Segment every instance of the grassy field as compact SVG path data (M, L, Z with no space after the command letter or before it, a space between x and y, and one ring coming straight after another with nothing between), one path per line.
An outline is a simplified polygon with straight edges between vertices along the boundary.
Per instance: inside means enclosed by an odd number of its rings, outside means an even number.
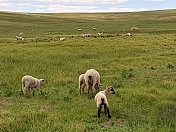
M63 14L42 14L14 13L0 12L0 79L2 82L0 85L0 131L38 131L42 132L55 131L74 132L91 131L148 132L158 131L165 132L176 132L176 33L176 10L166 10L164 11L138 12L134 13L127 13ZM86 94L80 96L78 88L78 76L83 73L92 68L100 72L102 85L101 90L105 89L105 86L112 86L117 93L108 97L112 118L108 119L102 111L100 120L97 116L96 102ZM45 86L41 87L41 96L38 96L36 91L34 97L30 96L24 97L21 91L21 78L25 75L31 75L38 78L43 78L46 82ZM89 38L80 38L77 28L83 28L82 33L90 33L94 35L99 32L105 32L102 37L93 36ZM19 33L23 33L24 41L17 41L14 36L19 36ZM118 35L129 32L133 33L133 37L123 37ZM130 30L131 27L138 27L141 29L136 32ZM66 40L62 42L58 39L62 36L66 36ZM93 31L91 27L96 27L98 31Z

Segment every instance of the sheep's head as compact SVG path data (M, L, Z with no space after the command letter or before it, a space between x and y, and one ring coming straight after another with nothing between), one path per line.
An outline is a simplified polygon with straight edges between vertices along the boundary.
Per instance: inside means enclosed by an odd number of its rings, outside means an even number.
M42 87L45 83L45 80L43 79L38 80L40 81L40 85L42 85Z
M113 86L106 86L106 88L109 94L115 94L115 92L113 88L111 87Z

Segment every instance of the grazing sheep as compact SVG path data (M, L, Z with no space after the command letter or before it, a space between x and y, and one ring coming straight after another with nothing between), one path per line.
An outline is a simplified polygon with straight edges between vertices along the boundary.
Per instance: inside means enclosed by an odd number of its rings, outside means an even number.
M138 31L140 29L136 27L132 27L131 30L136 31Z
M96 28L92 28L92 30L96 31Z
M103 35L103 31L102 33L97 33L98 38L99 37Z
M38 92L39 95L40 93L40 86L43 86L45 82L44 79L38 79L28 75L27 75L23 77L22 80L22 88L24 95L26 95L27 89L30 88L31 88L31 89L33 93L33 89L36 88ZM34 93L33 94L34 96Z
M19 40L24 40L24 38L16 36L16 39Z
M82 29L77 29L78 31L82 31Z
M96 104L97 104L98 118L100 118L100 116L102 105L104 105L105 116L108 112L108 118L112 118L111 117L109 110L109 105L107 99L108 94L115 94L115 92L113 88L111 87L107 87L106 85L106 89L104 91L100 91L100 92L96 94L95 99Z
M81 89L84 94L84 87L86 86L84 78L85 74L81 74L79 77L79 86L80 96L81 94Z
M61 38L60 37L60 41L64 41L65 39L65 37Z
M88 95L90 90L91 90L92 94L92 98L94 94L94 87L98 93L101 85L100 82L100 77L99 73L95 70L93 69L89 69L91 70L87 70L84 76L84 78L88 91Z
M88 32L87 37L91 37L91 33L90 35Z
M127 33L126 36L132 36L132 34L131 33Z
M82 34L79 36L83 38L87 37L91 37L91 34Z

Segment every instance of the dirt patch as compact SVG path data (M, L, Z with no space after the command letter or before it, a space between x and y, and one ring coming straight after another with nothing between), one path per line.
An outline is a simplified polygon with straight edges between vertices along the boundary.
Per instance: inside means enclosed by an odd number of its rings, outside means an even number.
M14 104L13 103L12 101L2 100L0 102L0 109L6 109L6 106L10 104Z

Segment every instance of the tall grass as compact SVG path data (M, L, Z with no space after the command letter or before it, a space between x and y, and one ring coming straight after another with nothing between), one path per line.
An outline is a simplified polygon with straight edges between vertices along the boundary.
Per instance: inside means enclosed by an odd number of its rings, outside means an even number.
M69 14L26 14L0 13L1 17L9 21L14 28L16 21L23 24L29 22L31 25L21 29L24 30L26 37L24 41L17 41L10 35L15 35L15 32L10 32L10 25L1 24L0 28L7 26L8 31L6 32L0 41L0 80L3 82L0 85L0 131L132 131L176 131L176 110L175 69L176 47L175 34L169 31L160 34L161 28L165 29L164 25L169 29L166 25L168 21L163 20L160 27L157 32L155 22L152 23L149 18L154 16L159 18L166 17L169 11L159 11L161 12L123 13L117 14L116 13L108 14L77 14L80 18L73 14L73 17ZM112 119L108 119L103 112L100 119L97 118L97 113L95 101L86 94L80 96L78 88L78 78L80 74L84 73L91 68L95 69L101 74L102 91L106 85L112 85L117 93L113 96L108 97ZM21 78L25 75L31 75L38 78L44 78L46 82L45 86L41 87L41 96L38 96L36 91L34 97L30 96L24 97L21 91ZM123 25L127 30L135 21L135 17L139 17L138 26L142 25L144 17L147 21L143 24L147 27L130 37L122 37L112 34L117 21L127 23L130 25ZM102 37L92 37L83 39L78 36L79 32L75 31L75 27L83 27L87 24L86 32L89 31L88 26L96 25L107 33ZM59 19L62 28L69 30L69 32L60 32L61 29L57 30L61 33L54 36ZM68 36L64 42L58 41L60 36L72 34L73 32L73 36ZM27 29L31 27L38 27L34 34L29 34ZM51 30L51 34L41 36L41 32L45 32ZM105 25L110 22L113 24L102 27L99 25ZM74 18L73 25L68 25ZM124 21L128 18L134 21ZM175 19L171 19L171 23L175 21ZM51 23L51 29L47 25ZM21 28L17 27L18 31ZM122 31L127 32L128 30Z

